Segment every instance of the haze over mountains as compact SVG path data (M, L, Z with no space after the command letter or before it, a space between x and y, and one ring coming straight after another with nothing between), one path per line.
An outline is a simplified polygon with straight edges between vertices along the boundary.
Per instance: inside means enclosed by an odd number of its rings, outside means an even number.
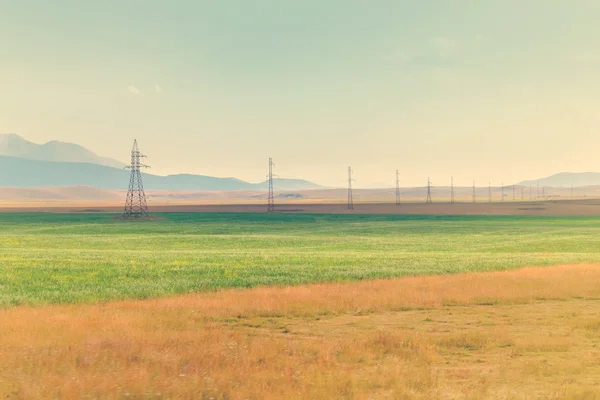
M521 181L519 185L527 186L532 185L537 186L538 182L540 186L555 187L568 187L572 186L576 187L600 185L600 173L594 172L575 173L565 172L561 172L548 177L535 180Z
M42 144L33 143L15 134L0 134L0 187L22 188L82 186L108 190L126 190L130 171L123 169L126 163L110 158L100 156L77 144L53 141ZM144 173L144 185L148 190L197 191L254 191L267 189L267 182L252 183L233 178L226 178L189 174L180 174L161 176ZM593 172L579 173L562 172L545 178L521 182L517 185L530 186L563 187L600 186L600 173ZM324 189L320 185L301 179L274 179L276 190L303 190Z
M9 134L0 134L0 155L16 157L33 160L64 162L72 162L89 163L118 168L122 168L126 165L119 161L109 158L101 157L79 145L57 141L50 141L44 144L36 144L25 139L16 134L11 133Z
M100 156L76 144L53 141L41 145L30 142L15 134L0 134L0 172L0 187L26 188L43 187L88 186L96 188L112 190L127 189L130 171L123 169L125 164L116 160ZM143 181L146 189L155 190L208 190L212 191L235 190L267 190L267 182L251 183L234 178L225 178L188 174L161 176L150 174L143 174ZM320 185L302 179L274 179L274 186L281 190L296 190L319 189Z

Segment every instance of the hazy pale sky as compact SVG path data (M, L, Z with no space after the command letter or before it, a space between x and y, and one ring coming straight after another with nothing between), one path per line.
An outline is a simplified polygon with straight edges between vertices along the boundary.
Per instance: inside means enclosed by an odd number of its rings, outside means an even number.
M356 186L393 186L397 168L405 185L424 185L429 175L435 185L447 184L453 174L458 185L470 185L473 179L484 185L539 177L562 171L600 171L600 0L279 0L102 0L5 0L0 2L0 133L16 133L35 142L54 140L76 142L102 155L126 161L133 137L137 139L155 174L194 173L263 181L271 156L281 177L309 179L325 185L344 186L348 164L355 170Z

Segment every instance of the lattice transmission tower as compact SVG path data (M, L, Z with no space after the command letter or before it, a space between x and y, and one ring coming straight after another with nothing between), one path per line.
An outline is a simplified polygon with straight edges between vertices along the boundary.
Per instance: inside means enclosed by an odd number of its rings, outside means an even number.
M353 202L352 180L353 181L352 175L353 171L350 165L348 168L348 205L347 203L348 210L352 210L354 209Z
M273 174L273 168L275 165L272 160L272 158L269 158L269 171L267 176L268 180L268 203L267 212L274 212L275 210L274 194L273 177L274 177L278 176Z
M396 206L400 206L401 201L400 192L400 185L399 172L400 171L396 170Z
M450 200L451 204L454 204L455 202L454 186L453 181L453 176L451 176L451 196Z
M532 197L532 186L530 183L529 188L529 198L531 201Z
M431 190L431 181L429 177L428 178L427 189L427 193L426 202L427 204L431 204L432 203Z
M141 159L147 157L139 151L137 140L134 140L131 152L131 165L124 168L131 170L130 180L129 185L124 213L124 217L144 217L148 216L148 210L140 168L149 168L148 166L141 163Z

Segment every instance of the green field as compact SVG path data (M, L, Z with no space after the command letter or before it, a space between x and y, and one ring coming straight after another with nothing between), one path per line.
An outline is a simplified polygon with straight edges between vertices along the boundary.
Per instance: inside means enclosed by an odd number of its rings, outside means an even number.
M293 214L162 214L159 221L147 222L116 221L111 214L51 214L37 213L17 214L0 214L0 306L98 301L110 299L141 298L224 288L368 279L423 274L437 274L514 268L519 266L585 262L600 262L600 218L476 216L323 215Z

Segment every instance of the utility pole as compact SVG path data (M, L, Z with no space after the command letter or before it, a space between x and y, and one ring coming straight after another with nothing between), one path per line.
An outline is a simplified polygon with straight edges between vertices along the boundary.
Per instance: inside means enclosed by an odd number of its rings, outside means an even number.
M503 181L501 181L501 201L504 201L504 188Z
M542 197L543 199L547 198L545 196L545 186L543 186L542 189Z
M524 200L524 186L521 186L521 200Z
M530 183L529 188L529 198L531 201L532 197L532 186Z
M428 178L427 191L427 195L426 202L427 204L431 204L432 203L431 192L431 182L429 176Z
M574 195L573 184L571 184L571 198L574 198Z
M400 200L401 202L400 193L400 187L399 172L400 171L396 170L396 206L400 206Z
M352 178L352 171L353 173L351 166L349 166L348 169L348 210L352 210L354 209L353 204L353 200L352 183L353 179Z
M272 158L269 158L269 171L267 176L268 180L268 205L267 212L274 212L275 210L274 194L273 185L273 168L275 165L272 160Z
M515 201L515 185L512 185L512 200Z
M147 165L141 164L141 159L147 157L140 152L137 144L137 140L134 140L131 152L131 164L125 168L131 170L130 180L129 184L124 213L124 217L134 217L136 218L148 216L148 211L140 168L149 168Z
M491 202L492 197L491 196L491 182L490 180L488 187L488 202Z
M472 197L472 202L475 203L476 203L476 190L475 181L473 180Z
M537 181L537 185L536 198L539 198L540 197L540 193L539 188L540 190L539 181Z
M451 204L454 204L455 202L454 188L453 181L453 175L451 178Z

